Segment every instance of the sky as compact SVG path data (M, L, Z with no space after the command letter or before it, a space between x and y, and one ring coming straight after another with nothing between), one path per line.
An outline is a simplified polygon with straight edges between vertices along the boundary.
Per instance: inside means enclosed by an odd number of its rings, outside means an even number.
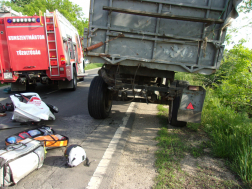
M252 12L250 13L239 13L239 17L235 19L232 23L233 24L229 27L229 31L233 28L237 28L237 33L232 33L232 37L233 43L228 46L228 48L232 48L235 43L236 45L239 41L239 40L243 38L244 39L249 40L243 45L245 46L251 49L252 49L252 43L250 42L249 41L251 39L250 35L251 37L252 26L247 26L249 22L250 23L251 22Z
M84 17L87 18L89 17L89 10L90 0L69 0L75 4L79 5L82 9L84 13Z

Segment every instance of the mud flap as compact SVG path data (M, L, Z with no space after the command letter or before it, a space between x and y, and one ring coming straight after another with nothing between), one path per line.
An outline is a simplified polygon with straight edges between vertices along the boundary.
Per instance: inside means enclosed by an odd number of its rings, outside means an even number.
M73 88L73 84L71 79L71 81L66 80L64 81L60 80L58 83L58 89L66 89L71 88L69 89Z
M11 91L26 91L26 84L24 84L26 83L22 84L19 82L14 82L16 83L11 83Z
M182 96L178 112L177 116L177 120L180 121L191 122L196 123L200 123L201 121L201 114L203 107L204 100L205 98L206 92L204 88L200 86L189 86L185 88L184 87L182 94Z

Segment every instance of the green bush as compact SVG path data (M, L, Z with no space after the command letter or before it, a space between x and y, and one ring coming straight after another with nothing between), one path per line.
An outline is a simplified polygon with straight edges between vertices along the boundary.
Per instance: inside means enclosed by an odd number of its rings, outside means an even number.
M97 68L102 67L103 64L101 63L92 63L85 65L85 70L88 70Z
M252 187L252 119L251 121L252 113L252 50L245 48L242 44L234 45L234 48L225 52L224 59L218 71L214 74L208 76L193 74L178 73L176 79L189 81L192 84L204 85L207 91L203 109L201 126L209 135L211 139L211 145L215 156L225 158L233 171L235 171L249 187ZM192 123L191 127L198 129Z
M218 157L225 158L229 161L231 168L248 184L252 185L252 122L247 113L245 112L237 113L235 109L229 106L226 106L221 103L222 102L216 95L212 89L208 89L204 107L202 115L202 124L206 132L208 133L212 140L212 146L214 154Z

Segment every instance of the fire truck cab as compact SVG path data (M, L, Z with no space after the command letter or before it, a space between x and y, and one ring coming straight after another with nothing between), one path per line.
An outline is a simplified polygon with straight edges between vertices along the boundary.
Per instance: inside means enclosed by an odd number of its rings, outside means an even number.
M83 54L79 35L77 30L60 12L56 10L53 12L46 12L44 15L24 16L20 14L5 14L0 17L0 79L1 83L11 83L11 91L25 91L27 86L30 84L35 84L38 82L45 84L54 84L58 85L59 89L68 88L75 91L77 84L77 78L84 79L85 75ZM6 7L4 11L12 13L14 12Z

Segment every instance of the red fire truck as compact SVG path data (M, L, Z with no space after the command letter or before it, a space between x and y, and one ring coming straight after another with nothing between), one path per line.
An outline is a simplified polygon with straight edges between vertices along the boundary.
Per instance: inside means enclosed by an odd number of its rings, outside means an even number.
M38 82L45 84L57 84L60 89L67 88L75 91L77 84L77 78L84 79L85 75L83 54L80 39L77 29L61 14L57 10L53 12L47 12L42 15L26 16L18 15L14 16L6 14L0 18L0 79L1 83L11 83L11 91L25 91L27 86L30 84L35 84Z

